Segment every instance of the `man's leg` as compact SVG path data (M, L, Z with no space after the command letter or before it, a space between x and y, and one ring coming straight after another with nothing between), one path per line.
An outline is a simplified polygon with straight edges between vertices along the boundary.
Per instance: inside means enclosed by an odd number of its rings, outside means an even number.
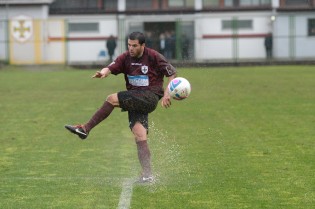
M114 108L119 106L119 103L117 93L116 93L109 95L104 103L99 109L86 124L83 125L87 133L97 125L105 119L110 115Z
M138 156L139 161L142 168L142 175L139 181L140 183L147 182L151 182L154 180L152 176L151 167L151 156L149 148L147 141L148 125L148 113L153 111L156 107L159 98L152 93L147 91L148 92L142 91L127 91L123 92L119 92L118 95L120 103L120 107L124 110L128 111L129 126L131 130L134 135L137 146Z
M147 178L152 177L151 166L151 156L149 148L147 141L147 130L140 122L136 122L132 129L133 134L134 134L137 146L138 154L139 161L142 168L142 173L143 177Z
M115 107L119 107L119 103L117 93L116 93L109 95L104 103L100 108L85 125L65 125L65 128L71 132L72 133L77 135L82 139L86 139L91 129L95 127L98 124L109 116Z

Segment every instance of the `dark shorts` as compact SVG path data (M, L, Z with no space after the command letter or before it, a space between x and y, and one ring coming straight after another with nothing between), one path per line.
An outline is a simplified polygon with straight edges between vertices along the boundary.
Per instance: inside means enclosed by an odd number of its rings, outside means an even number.
M118 96L119 104L123 111L128 111L129 124L130 130L134 126L136 122L140 122L148 131L148 114L152 112L156 109L158 102L160 98L159 96L150 91L144 90L130 90L128 91L124 91L118 92Z

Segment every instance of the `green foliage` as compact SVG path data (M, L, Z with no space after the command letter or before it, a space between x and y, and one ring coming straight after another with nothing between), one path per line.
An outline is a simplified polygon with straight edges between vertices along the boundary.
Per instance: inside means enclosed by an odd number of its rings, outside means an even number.
M256 209L266 208L307 209L315 206L315 154L315 68L311 66L271 66L265 67L211 68L179 69L179 76L188 78L192 85L192 95L184 101L173 101L171 109L163 109L160 105L150 117L149 141L151 149L154 170L158 181L152 185L142 185L134 184L130 208L199 208L243 208ZM0 161L0 204L2 208L117 208L124 180L137 177L140 171L135 144L128 127L127 114L116 109L111 116L92 131L88 139L83 141L67 132L63 126L69 124L86 122L105 100L108 94L124 89L123 76L112 76L104 80L90 79L95 71L50 67L34 67L23 68L10 66L0 70L0 128L1 132Z

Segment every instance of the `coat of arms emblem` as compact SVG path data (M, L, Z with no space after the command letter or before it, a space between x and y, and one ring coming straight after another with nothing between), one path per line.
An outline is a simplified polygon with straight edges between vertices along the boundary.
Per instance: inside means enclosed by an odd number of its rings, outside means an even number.
M147 74L148 70L148 66L143 66L142 65L141 70L143 74Z
M33 22L31 18L26 16L21 15L14 18L13 19L11 22L11 31L13 38L19 42L24 42L28 40L32 35L33 31Z

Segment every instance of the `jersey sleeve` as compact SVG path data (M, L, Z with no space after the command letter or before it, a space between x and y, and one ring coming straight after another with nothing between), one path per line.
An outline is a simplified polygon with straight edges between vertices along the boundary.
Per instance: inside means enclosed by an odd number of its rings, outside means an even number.
M117 75L121 73L123 73L124 67L125 54L121 54L121 55L117 57L114 61L107 66L111 72L111 74Z
M166 77L172 76L172 75L176 74L176 70L174 66L173 66L166 60L164 56L159 53L157 55L157 63L159 68Z

